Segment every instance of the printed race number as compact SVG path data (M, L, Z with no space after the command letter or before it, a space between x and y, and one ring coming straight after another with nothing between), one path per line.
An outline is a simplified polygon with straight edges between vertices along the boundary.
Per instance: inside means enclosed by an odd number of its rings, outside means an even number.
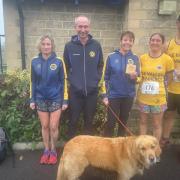
M151 94L152 95L159 94L159 83L158 82L150 81L148 82L143 82L141 89L142 94Z

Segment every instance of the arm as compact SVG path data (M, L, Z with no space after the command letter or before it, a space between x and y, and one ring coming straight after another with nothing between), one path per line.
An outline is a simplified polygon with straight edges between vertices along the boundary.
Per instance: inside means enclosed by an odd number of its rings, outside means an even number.
M171 83L173 80L173 75L174 67L174 63L173 59L169 56L168 60L167 58L166 69L166 75L167 85Z
M171 71L172 72L168 72L166 75L167 81L167 85L171 83L173 79L173 72Z
M31 109L35 109L35 82L36 84L35 78L35 74L33 68L32 63L31 61L30 72L30 107Z
M174 63L173 59L169 56L168 57L166 60L166 69L165 84L166 86L172 82L173 80L173 75L174 67Z
M103 66L104 63L103 58L103 54L101 45L99 43L99 57L98 70L100 75L102 76Z
M68 98L67 83L67 74L65 65L64 60L60 61L62 62L62 66L60 70L60 78L63 85L63 103L62 110L65 110L68 106Z
M64 48L64 51L63 56L64 62L66 66L66 70L68 70L65 72L69 73L70 67L70 60L68 50L67 43Z
M102 96L103 100L103 103L106 105L108 105L108 99L107 90L109 85L110 73L109 60L109 56L108 59L105 61L102 74L101 85L101 89L100 91L102 92L100 92Z
M142 76L141 65L142 67L141 62L141 57L138 58L139 66L139 72L138 76L136 80L136 83L140 83L142 79Z
M137 56L137 71L136 69L137 74L136 79L136 83L139 83L140 81L141 72L140 65L140 60Z

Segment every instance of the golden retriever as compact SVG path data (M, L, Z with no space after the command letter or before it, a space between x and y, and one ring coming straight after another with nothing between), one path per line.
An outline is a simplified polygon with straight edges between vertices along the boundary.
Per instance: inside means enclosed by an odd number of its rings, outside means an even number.
M126 137L108 138L93 136L84 135L80 135L72 139L65 145L58 169L57 176L57 180L78 180L83 173L86 167L91 166L104 169L105 170L116 171L118 175L118 180L128 180L136 174L143 174L144 168L148 168L155 163L156 163L158 158L160 157L161 151L158 140L155 137L147 135L133 136Z

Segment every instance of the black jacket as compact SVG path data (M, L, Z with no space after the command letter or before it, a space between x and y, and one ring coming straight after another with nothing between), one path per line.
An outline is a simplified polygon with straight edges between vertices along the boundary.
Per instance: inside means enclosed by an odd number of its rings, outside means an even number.
M64 53L64 60L67 68L68 74L68 79L70 83L70 88L72 88L74 92L76 92L83 95L87 95L97 90L99 81L101 78L103 62L103 58L102 49L100 43L93 39L91 35L89 35L89 39L85 46L82 45L77 35L73 36L72 36L70 43L69 41L65 46Z

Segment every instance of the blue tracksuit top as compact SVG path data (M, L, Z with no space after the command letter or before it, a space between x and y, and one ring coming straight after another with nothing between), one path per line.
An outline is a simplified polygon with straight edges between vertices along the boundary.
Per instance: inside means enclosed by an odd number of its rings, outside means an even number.
M105 90L103 96L107 96L109 98L113 98L130 97L134 97L136 93L135 85L136 81L137 80L131 80L128 74L125 73L127 64L130 63L136 65L136 73L137 71L139 77L140 73L140 69L139 60L137 56L135 55L130 51L126 54L125 55L121 54L119 50L115 50L114 52L109 55L105 64L104 69L103 76L103 80L106 82L102 84L106 85L104 86Z
M103 61L103 55L101 46L99 42L94 39L93 39L91 35L88 35L89 40L88 38L87 44L83 46L80 41L78 36L76 36L78 35L72 36L71 41L67 43L66 44L64 50L64 61L65 61L68 72L68 78L70 85L74 92L79 93L77 94L87 95L97 90L99 81L100 81L102 73Z
M64 63L62 59L57 58L55 53L53 52L50 57L46 60L44 60L41 53L40 53L38 57L34 58L31 63L31 74L30 95L30 100L31 102L35 102L39 100L46 100L58 102L63 103L67 103L68 97L67 93L66 72Z

